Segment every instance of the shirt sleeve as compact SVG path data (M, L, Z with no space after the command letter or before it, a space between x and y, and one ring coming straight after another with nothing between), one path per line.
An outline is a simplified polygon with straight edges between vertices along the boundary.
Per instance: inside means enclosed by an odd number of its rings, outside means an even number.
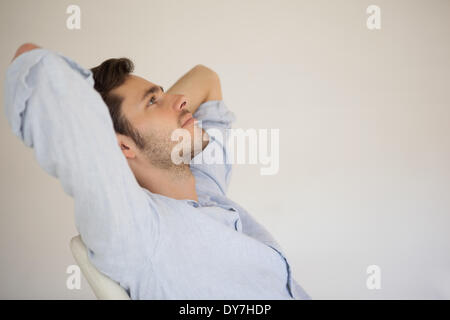
M94 265L102 272L116 281L127 281L120 277L124 274L131 274L151 256L159 235L158 214L152 204L151 198L137 182L118 144L109 112L100 95L93 87L94 82L91 70L83 68L72 60L58 53L43 49L35 49L18 56L8 68L5 83L5 113L12 130L28 147L33 148L35 157L41 167L52 176L59 179L64 191L74 198L76 227L88 249L88 255Z
M193 115L197 120L201 121L201 126L209 135L210 141L203 151L195 156L191 161L190 166L193 173L196 177L200 190L207 190L212 193L217 193L221 195L226 195L227 190L231 176L233 159L230 154L232 150L228 150L228 141L230 137L230 131L232 124L236 119L234 113L229 110L223 100L211 100L201 104Z
M292 284L293 282L293 289L292 287L293 294L295 299L306 300L312 300L312 297L299 285L297 281L293 279Z

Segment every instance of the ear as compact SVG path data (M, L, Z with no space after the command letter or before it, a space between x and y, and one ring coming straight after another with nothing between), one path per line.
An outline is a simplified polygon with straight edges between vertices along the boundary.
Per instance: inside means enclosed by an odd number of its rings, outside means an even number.
M116 133L117 140L120 148L127 159L134 159L136 156L136 152L137 148L134 142L130 137L120 134Z

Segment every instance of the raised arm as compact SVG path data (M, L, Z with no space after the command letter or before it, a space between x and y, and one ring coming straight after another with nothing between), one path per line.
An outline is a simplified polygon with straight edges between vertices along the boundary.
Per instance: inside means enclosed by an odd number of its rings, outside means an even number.
M188 107L187 107L191 113L194 113L202 103L212 100L222 100L222 96L220 80L218 74L211 69L203 65L199 64L194 67L180 78L167 92L173 94L183 94L188 97L190 103Z
M41 48L35 44L31 43L26 43L22 45L17 49L15 54L11 62L12 62L20 55L26 52L31 51L31 50Z
M18 49L15 58L8 69L5 84L5 113L13 132L29 147L33 147L36 160L47 173L59 179L65 192L74 198L76 226L88 248L88 256L99 270L126 288L129 274L143 266L151 256L156 244L159 230L157 213L154 209L152 199L138 184L118 144L108 110L100 96L93 88L93 80L91 71L83 68L74 61L57 53L29 44Z

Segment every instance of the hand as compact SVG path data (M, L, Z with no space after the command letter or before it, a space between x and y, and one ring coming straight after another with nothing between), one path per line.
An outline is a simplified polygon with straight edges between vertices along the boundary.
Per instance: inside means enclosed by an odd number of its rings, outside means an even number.
M11 59L11 63L20 55L26 52L30 51L34 49L40 48L40 47L32 43L26 43L22 45L17 49L17 50L12 60Z

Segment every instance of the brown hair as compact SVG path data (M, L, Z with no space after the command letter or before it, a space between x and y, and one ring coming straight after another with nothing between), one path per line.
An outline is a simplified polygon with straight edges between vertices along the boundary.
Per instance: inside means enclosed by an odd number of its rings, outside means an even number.
M145 141L139 133L126 118L121 111L121 105L123 101L123 97L110 92L124 83L126 79L134 70L134 64L129 58L112 58L107 60L106 60L96 67L90 68L93 74L95 90L99 92L102 98L109 110L112 119L114 130L118 133L130 137L136 144L139 148L143 149L145 145Z

